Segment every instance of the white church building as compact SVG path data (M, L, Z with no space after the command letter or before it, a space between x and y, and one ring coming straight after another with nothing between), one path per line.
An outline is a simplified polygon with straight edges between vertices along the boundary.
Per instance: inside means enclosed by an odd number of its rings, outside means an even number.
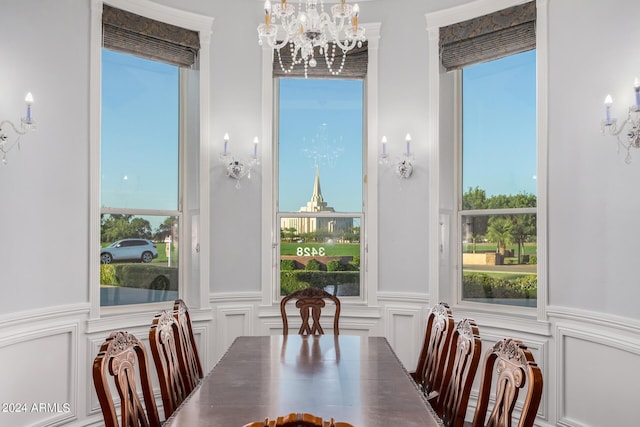
M313 233L317 231L326 231L330 233L344 232L348 232L353 225L353 219L342 217L320 217L315 216L311 217L305 217L281 218L281 230L291 229L295 229L297 235L309 233ZM328 205L323 196L321 190L319 171L318 165L316 168L315 177L311 199L304 205L297 212L304 213L335 212L334 208Z

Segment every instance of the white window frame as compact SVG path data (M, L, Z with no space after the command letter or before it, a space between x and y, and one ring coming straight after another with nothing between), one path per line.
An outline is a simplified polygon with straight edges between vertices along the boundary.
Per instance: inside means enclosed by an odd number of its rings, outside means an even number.
M430 242L429 277L429 291L433 301L456 299L450 302L454 309L461 311L466 310L496 314L530 316L538 320L545 320L548 282L547 249L547 151L548 69L547 0L537 0L536 7L537 136L537 213L538 271L537 309L462 301L460 279L440 282L440 276L458 277L461 269L461 256L457 255L461 231L457 213L442 207L440 195L441 188L454 188L454 203L461 198L459 181L460 153L460 131L454 131L455 151L451 164L455 169L453 186L444 187L440 175L441 166L440 149L440 75L445 72L440 63L439 50L439 28L478 17L526 2L528 0L477 0L467 4L431 13L425 15L429 40L428 72L429 86L429 143L431 155L429 161L429 204L436 208L429 219L429 234L441 237ZM457 102L453 119L454 129L461 129L461 106ZM458 70L454 86L454 99L460 99L461 76ZM442 263L442 258L451 261ZM448 271L440 270L448 267ZM452 220L457 224L451 225Z
M105 4L156 20L198 32L200 40L199 65L197 72L180 69L180 141L185 140L186 134L193 135L193 129L187 129L185 111L185 94L192 89L187 80L197 78L199 104L196 111L197 117L189 117L190 122L199 122L197 150L199 173L197 194L188 191L186 184L187 178L185 148L180 142L180 191L182 195L180 229L181 240L179 249L181 256L179 297L187 300L192 307L204 307L208 305L209 263L199 261L209 259L210 235L208 221L200 221L200 218L209 218L209 161L210 60L210 45L212 18L167 7L148 0L91 0L90 82L90 146L89 151L90 161L89 256L89 280L90 318L99 322L100 316L138 312L146 312L164 307L166 303L140 304L104 307L100 306L99 262L100 240L100 170L102 51L102 9ZM95 325L97 331L101 326Z
M368 43L368 65L367 76L364 82L364 102L363 109L365 113L363 123L363 171L364 177L363 206L361 224L361 244L363 248L360 269L362 287L360 297L347 300L347 303L377 305L378 273L378 202L377 187L378 175L376 142L378 138L377 124L378 110L378 50L381 23L362 24L365 29ZM263 143L262 164L263 179L262 186L262 263L261 267L262 301L262 305L277 305L280 299L277 275L279 271L278 265L280 261L279 244L280 228L277 195L277 152L273 144L277 129L276 104L273 99L276 95L272 74L273 51L266 43L263 47L262 74L262 138ZM376 266L375 270L370 270L368 266Z

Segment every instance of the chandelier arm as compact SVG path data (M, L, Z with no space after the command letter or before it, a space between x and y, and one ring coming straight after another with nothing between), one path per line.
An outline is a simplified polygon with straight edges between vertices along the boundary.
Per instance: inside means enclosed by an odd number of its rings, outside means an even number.
M350 44L348 40L347 39L345 44L343 42L336 38L334 42L340 47L345 54L347 53L345 52L352 50L356 45L356 40L352 40Z
M281 43L276 43L274 42L273 44L269 43L270 47L271 47L276 50L278 50L278 51L289 43L289 40L287 36L284 41Z
M14 123L8 120L3 120L5 121L0 122L0 132L5 124L7 124L11 126L16 134L21 135L25 135L27 132L27 130L22 131L17 128L14 124Z

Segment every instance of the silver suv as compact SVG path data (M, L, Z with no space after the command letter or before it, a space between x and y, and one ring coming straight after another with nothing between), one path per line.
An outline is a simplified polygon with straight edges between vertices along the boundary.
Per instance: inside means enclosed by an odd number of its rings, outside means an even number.
M158 254L156 246L152 241L145 239L123 239L115 242L108 246L101 249L101 254L100 259L102 264L108 264L119 261L139 261L147 263L158 257Z

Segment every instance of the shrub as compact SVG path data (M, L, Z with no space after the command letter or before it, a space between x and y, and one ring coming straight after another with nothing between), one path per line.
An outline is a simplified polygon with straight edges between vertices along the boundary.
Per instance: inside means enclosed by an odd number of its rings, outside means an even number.
M319 271L313 271L295 270L293 271L281 271L280 278L281 295L287 295L292 292L309 287L324 289L328 286L333 286L334 290L329 292L334 292L337 288L342 295L357 295L359 288L360 273L349 271L335 271L331 272Z
M348 266L342 263L338 260L330 260L327 264L327 271L346 271Z
M107 285L118 286L119 284L118 278L117 278L115 266L112 264L100 264L100 285Z
M120 286L127 287L149 289L155 289L178 290L178 268L161 266L150 264L144 264L134 263L132 264L115 264L115 270ZM159 276L162 276L168 280L159 279Z
M310 259L305 266L305 270L308 271L320 271L320 262L315 259Z
M281 271L280 278L281 276L280 286L281 290L280 291L281 295L284 296L288 295L296 291L307 288L310 286L308 283L302 282L298 280L297 275L294 271Z
M360 256L358 255L354 256L351 262L349 263L350 269L348 270L355 271L359 271L360 265Z
M483 273L467 273L463 275L463 295L467 298L508 298L528 299L537 297L537 275L528 275L509 280L493 277Z
M529 258L528 264L534 265L537 264L537 255L530 255Z
M280 267L281 271L291 271L296 269L296 265L294 260L283 259L282 261L281 259L281 265Z

